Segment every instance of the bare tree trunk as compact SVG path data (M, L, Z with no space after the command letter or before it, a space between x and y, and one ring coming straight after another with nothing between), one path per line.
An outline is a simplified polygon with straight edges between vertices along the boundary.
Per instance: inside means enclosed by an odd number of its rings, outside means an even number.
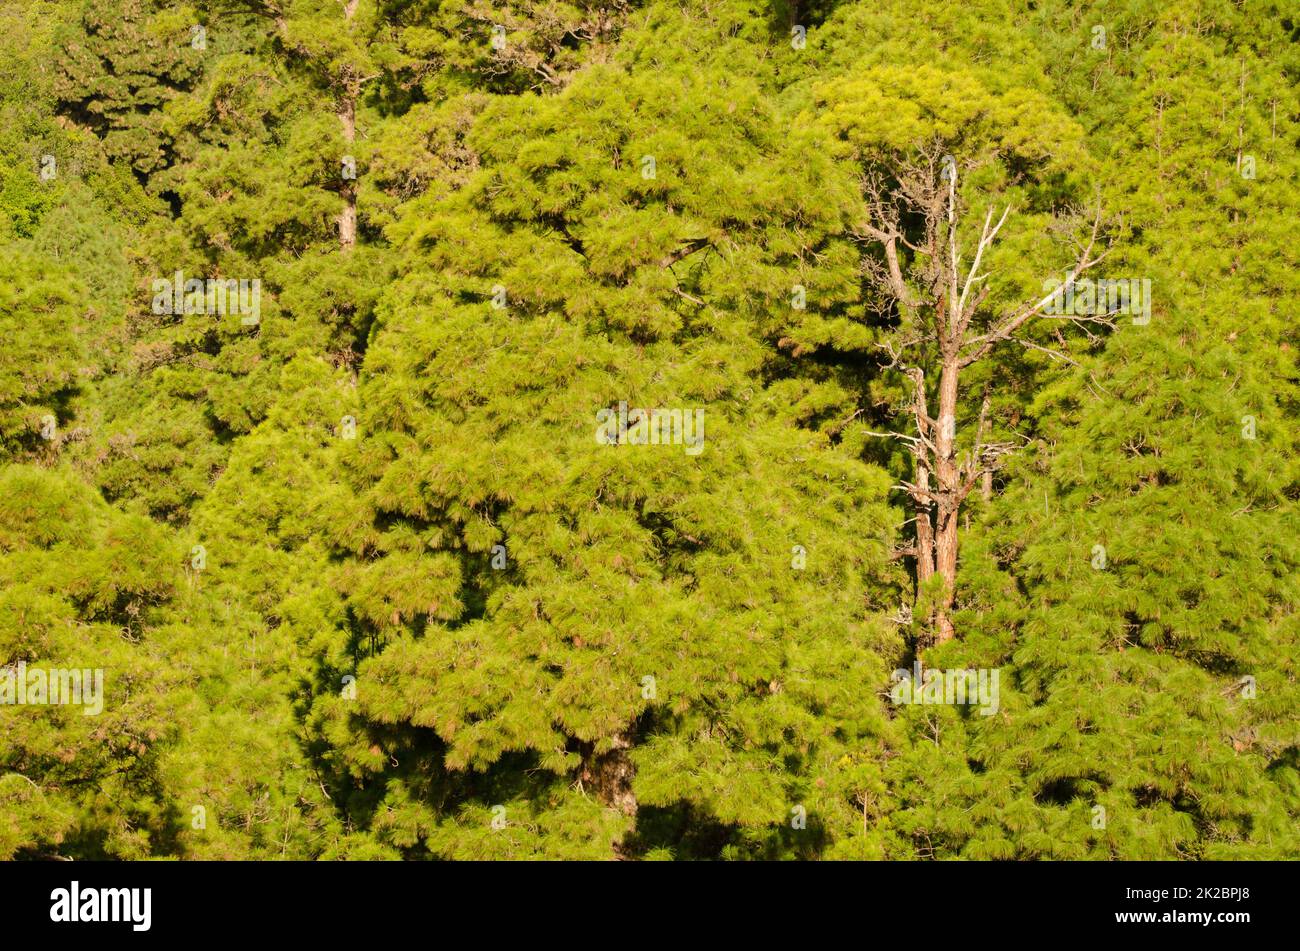
M341 190L344 206L338 217L338 226L340 249L345 253L351 250L356 244L357 215L355 179L344 178ZM350 73L344 80L344 91L338 113L349 155L355 142L355 116L358 91ZM350 23L356 12L360 0L348 0L344 7L345 21Z
M916 535L915 557L918 589L935 573L935 555L931 469L928 452L923 444L915 443L912 448L916 489L912 493L915 511ZM922 439L930 437L933 428L929 417L926 397L924 372L917 367L907 373L914 385L913 410L919 435Z
M629 816L635 815L639 806L631 787L635 772L627 752L633 746L633 739L630 731L616 736L613 742L613 749L601 755L585 754L579 777L583 783L590 786L602 803Z
M935 573L935 546L934 531L931 513L932 506L928 499L918 498L914 500L916 515L916 549L915 553L918 589ZM931 484L925 460L919 456L914 456L917 484L928 491Z
M355 180L344 178L340 192L345 205L338 216L338 226L340 249L344 252L350 251L356 244L357 214ZM355 143L355 98L349 93L340 106L339 115L343 128L344 140L350 148Z
M961 489L961 475L956 459L956 415L958 394L959 370L955 354L945 354L940 380L936 464L938 497L935 548L935 570L942 580L944 588L935 616L938 643L952 639L955 633L950 615L955 593L958 547L958 514Z

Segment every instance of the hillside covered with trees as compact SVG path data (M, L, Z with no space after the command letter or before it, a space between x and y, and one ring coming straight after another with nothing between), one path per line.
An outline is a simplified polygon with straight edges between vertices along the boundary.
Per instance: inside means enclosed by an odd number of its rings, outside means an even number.
M1300 859L1300 9L1287 0L354 0L0 0L0 859ZM57 671L102 671L102 709L52 700Z

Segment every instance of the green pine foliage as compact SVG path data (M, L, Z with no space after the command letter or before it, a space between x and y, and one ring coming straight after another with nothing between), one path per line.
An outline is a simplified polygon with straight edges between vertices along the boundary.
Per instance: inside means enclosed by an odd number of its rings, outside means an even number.
M1040 0L1036 4L611 0L493 4L470 0L167 4L158 0L5 0L0 5L0 788L0 859L1275 859L1300 857L1300 535L1298 265L1300 20L1278 0ZM933 412L944 353L928 335L959 293L925 283L952 229L967 269L986 214L1013 209L980 266L976 333L1062 277L1097 214L1098 276L1150 281L1150 313L1032 321L961 372L953 458L988 462L960 506L952 639L935 637L944 586L918 578L915 449L915 376L889 353L913 346ZM995 671L995 704L899 703L900 669ZM102 708L14 699L15 677L36 670L103 671ZM257 313L172 291L181 280L257 282ZM951 156L958 178L927 216L912 163ZM911 202L899 223L897 276L873 223L885 203ZM666 440L652 439L637 410L660 410Z

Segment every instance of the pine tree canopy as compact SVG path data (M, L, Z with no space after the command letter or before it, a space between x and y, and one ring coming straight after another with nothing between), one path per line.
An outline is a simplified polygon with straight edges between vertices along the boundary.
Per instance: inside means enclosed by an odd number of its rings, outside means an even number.
M1300 240L1300 18L1280 0L967 0L712 0L166 2L162 0L0 0L0 859L1300 859Z

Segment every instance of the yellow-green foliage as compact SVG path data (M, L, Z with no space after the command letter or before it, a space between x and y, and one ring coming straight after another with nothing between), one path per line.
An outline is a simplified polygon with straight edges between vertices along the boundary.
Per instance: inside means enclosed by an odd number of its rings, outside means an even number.
M0 858L647 859L1220 859L1300 857L1300 533L1296 452L1300 44L1285 4L1202 0L718 2L371 2L184 6L152 0L15 0L0 11L0 667L104 671L103 712L66 705L0 705ZM953 157L965 265L986 213L1014 209L988 256L984 321L1035 295L1071 261L1077 214L1102 208L1103 275L1152 281L1152 319L1104 328L1043 321L966 372L957 413L964 452L987 397L989 434L1015 451L963 508L954 640L933 647L927 618L942 586L914 583L906 443L910 382L881 347L923 332L932 309L898 310L880 294L883 254L867 230L874 190L897 199L902 167L922 154ZM999 672L998 709L894 703L891 673L912 666ZM258 280L261 313L155 312L155 281ZM703 415L702 443L609 442L597 427L621 406ZM916 275L922 221L904 220L903 275ZM341 249L338 224L355 201L357 245Z

